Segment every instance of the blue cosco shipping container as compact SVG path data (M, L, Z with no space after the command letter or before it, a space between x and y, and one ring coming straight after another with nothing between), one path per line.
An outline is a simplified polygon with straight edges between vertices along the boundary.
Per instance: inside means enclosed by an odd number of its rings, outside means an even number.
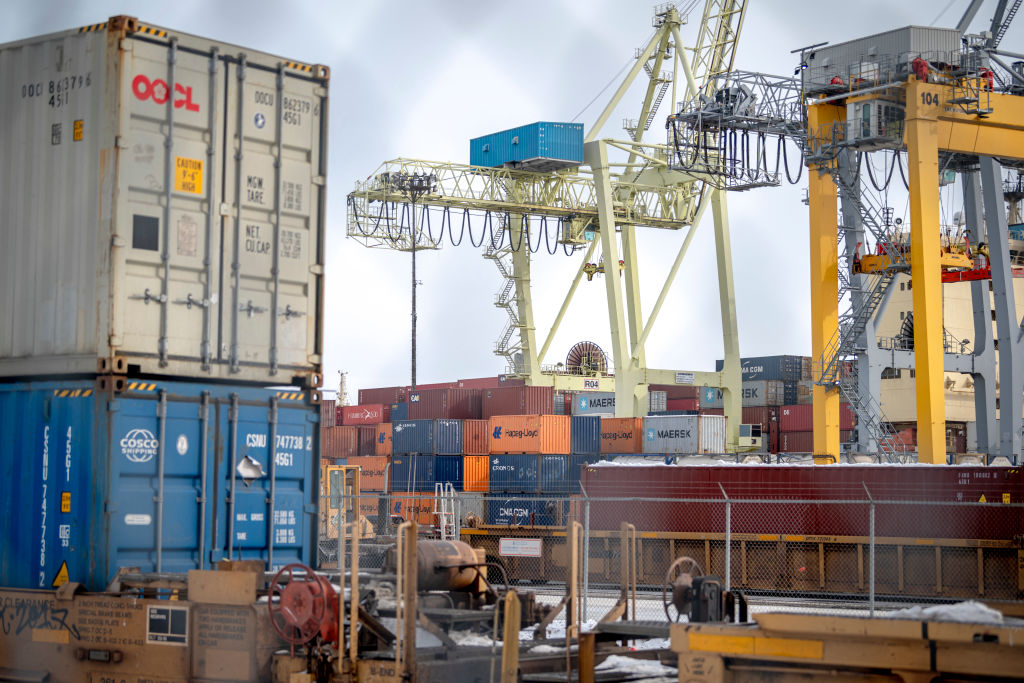
M390 484L392 492L421 492L434 490L435 456L431 454L406 454L393 456L391 461Z
M538 493L538 455L532 454L502 454L490 456L489 475L489 492L494 493Z
M531 496L503 497L493 497L488 499L486 519L486 524L511 526L516 525L557 526L564 525L568 510L568 501L564 499Z
M399 403L392 403L390 409L390 421L393 423L397 421L408 420L409 407L407 402L401 402Z
M319 407L305 405L303 392L282 392L231 385L170 382L128 382L122 394L98 393L92 380L0 384L0 512L10 523L0 543L0 586L52 589L64 575L91 590L103 590L120 567L138 567L144 572L180 573L209 567L225 557L262 560L273 571L291 562L311 563L315 544L319 459Z
M584 415L571 417L570 436L570 449L573 454L599 454L601 450L601 417Z
M458 419L436 419L434 427L434 453L438 455L463 455L463 421Z
M463 456L459 455L437 455L434 460L434 482L442 484L451 483L453 487L456 491L462 491L464 475L463 472Z
M527 170L543 172L580 165L583 161L583 151L584 133L582 124L557 122L537 122L531 124L475 138L470 141L470 164L475 166L498 167L508 164Z

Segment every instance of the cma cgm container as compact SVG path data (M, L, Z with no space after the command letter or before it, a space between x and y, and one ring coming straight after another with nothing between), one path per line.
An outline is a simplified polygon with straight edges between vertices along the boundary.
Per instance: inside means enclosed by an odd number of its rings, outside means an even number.
M497 167L506 165L531 171L545 172L580 165L583 160L583 149L584 133L582 124L555 122L537 122L531 124L475 138L470 141L470 164L476 166Z
M644 418L643 453L648 454L684 454L725 453L726 420L723 416L703 415L680 415L678 416L651 416Z
M570 417L557 415L503 415L490 418L490 450L492 454L505 453L562 454L570 452Z
M322 290L326 157L327 70L214 40L142 24L134 18L118 16L90 31L71 30L0 46L0 204L0 267L11 295L0 298L0 376L17 377L101 372L269 384L320 385L322 347Z
M795 382L806 378L804 374L805 367L809 368L809 363L805 363L805 357L789 355L778 355L776 356L752 357L741 358L741 380L746 381L775 380ZM719 359L716 363L716 371L722 371L724 362Z
M0 586L51 589L66 566L68 580L82 583L88 590L103 590L120 567L139 567L143 572L179 573L208 567L225 558L261 560L273 571L289 562L311 562L315 528L313 523L318 489L318 407L277 397L280 392L220 384L129 381L123 394L97 393L93 381L71 381L0 384L0 515L16 521L0 539Z
M529 386L513 386L483 390L481 401L481 418L488 419L496 415L523 415L554 414L554 391L552 387Z
M532 495L502 498L498 497L489 497L487 505L486 523L491 525L510 526L564 526L568 510L569 500Z

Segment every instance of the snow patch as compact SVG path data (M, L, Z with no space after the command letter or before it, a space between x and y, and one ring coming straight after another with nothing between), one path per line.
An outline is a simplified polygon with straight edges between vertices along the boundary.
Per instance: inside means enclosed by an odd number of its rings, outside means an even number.
M895 611L887 615L888 618L927 621L945 621L984 624L1003 624L1003 614L977 601L967 601L949 605L937 605L926 607L918 605L908 608Z
M596 671L617 671L656 676L669 676L678 674L678 669L661 664L658 660L639 659L618 655L611 655L595 668Z

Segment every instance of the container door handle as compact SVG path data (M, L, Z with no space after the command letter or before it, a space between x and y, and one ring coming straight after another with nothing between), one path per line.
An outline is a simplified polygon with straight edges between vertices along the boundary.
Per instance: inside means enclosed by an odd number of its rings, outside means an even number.
M247 313L247 317L251 318L255 314L261 314L268 310L264 307L254 305L252 301L248 300L245 305L239 305L238 311Z

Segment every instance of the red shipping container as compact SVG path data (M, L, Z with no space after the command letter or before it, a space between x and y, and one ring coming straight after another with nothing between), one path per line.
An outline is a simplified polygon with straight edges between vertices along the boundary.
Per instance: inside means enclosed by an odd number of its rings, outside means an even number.
M376 437L375 446L375 455L380 456L388 456L392 455L392 423L383 423L375 426Z
M742 409L742 424L760 424L764 430L767 430L772 422L778 422L778 417L777 412L779 408L772 406L768 407L754 406L744 406Z
M466 455L486 455L490 453L490 440L491 432L488 420L463 420L463 453Z
M375 425L357 426L358 434L358 456L372 456L376 454L376 440L377 430Z
M347 426L356 425L374 425L385 421L384 417L384 404L362 404L354 406L342 406L342 424Z
M480 419L481 409L481 393L480 389L454 388L440 388L411 392L407 394L409 399L409 419Z
M440 383L435 383L417 384L415 390L411 385L407 385L404 389L406 400L409 400L410 394L415 391L420 391L451 388L459 386L457 382L442 382Z
M359 390L358 395L359 404L382 404L389 405L393 403L405 401L405 392L404 387L396 387L375 388Z
M481 418L486 419L499 415L546 415L554 414L554 391L552 387L525 386L515 386L484 390L481 399Z
M809 453L813 452L813 432L780 432L778 450L778 452ZM841 443L849 442L852 436L852 431L841 431L840 438Z
M337 423L336 418L337 417L336 413L337 409L335 400L327 399L323 399L321 402L320 412L321 420L321 427L324 428L336 426Z
M648 388L650 392L659 391L664 391L668 400L677 399L699 399L699 387L691 385L657 385L651 384Z
M780 432L801 432L813 430L813 405L787 405L780 407L779 412ZM852 430L854 426L854 414L848 403L840 403L840 430Z
M358 456L358 433L356 427L346 426L328 427L322 430L322 457L333 461L342 458L349 458Z
M666 400L666 409L671 411L676 410L694 411L699 409L699 401L695 398L674 398Z
M390 458L385 456L370 456L368 457L357 457L349 460L346 464L360 467L360 486L361 492L380 491L386 491L388 486L388 479Z

